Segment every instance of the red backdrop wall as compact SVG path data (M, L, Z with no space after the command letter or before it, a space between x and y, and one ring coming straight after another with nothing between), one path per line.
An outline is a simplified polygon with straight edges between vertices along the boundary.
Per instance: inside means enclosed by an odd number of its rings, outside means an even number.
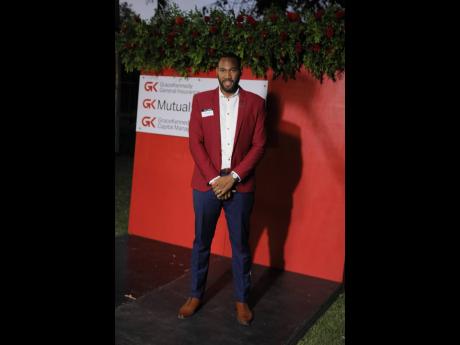
M345 157L344 126L345 78L334 82L326 80L321 84L303 69L296 76L296 80L271 80L271 74L268 75L267 118L269 141L266 153L257 170L256 200L251 223L251 246L255 263L284 269L290 271L339 282L343 279L345 248L345 228L344 161ZM137 132L136 141L128 233L191 248L194 235L194 219L192 201L192 191L190 185L193 163L188 146L188 138L142 133ZM212 253L231 257L231 248L223 212L221 213L212 247ZM246 68L241 79L256 79ZM215 77L215 72L196 74L201 77ZM173 71L166 71L163 75L175 75Z

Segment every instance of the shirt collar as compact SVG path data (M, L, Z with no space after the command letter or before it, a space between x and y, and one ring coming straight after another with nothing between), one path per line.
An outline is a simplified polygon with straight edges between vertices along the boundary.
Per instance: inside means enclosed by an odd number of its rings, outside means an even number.
M222 92L220 88L220 85L219 87L219 91L220 97L228 98L232 98L238 96L239 96L240 87L238 87L238 88L234 94L233 94L229 97L225 96Z

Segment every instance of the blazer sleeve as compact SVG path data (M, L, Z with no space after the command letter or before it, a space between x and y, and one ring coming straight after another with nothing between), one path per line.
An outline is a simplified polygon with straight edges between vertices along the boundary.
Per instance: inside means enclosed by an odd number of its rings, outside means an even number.
M189 129L189 148L195 163L202 176L208 181L219 175L219 173L212 163L210 158L204 146L204 137L202 125L202 120L200 112L199 103L195 94L192 101L192 109L190 118Z
M240 176L241 180L244 180L248 175L252 173L258 163L261 159L265 151L266 141L266 129L265 124L266 116L265 101L262 99L259 103L257 110L257 116L253 133L252 141L252 145L250 149L246 155L243 159L233 170Z

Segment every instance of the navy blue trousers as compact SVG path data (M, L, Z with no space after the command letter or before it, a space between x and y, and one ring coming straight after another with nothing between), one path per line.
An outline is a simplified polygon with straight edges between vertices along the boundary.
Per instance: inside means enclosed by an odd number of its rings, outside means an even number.
M249 238L249 223L254 201L254 193L245 193L235 192L229 200L222 201L217 198L212 190L205 192L193 190L193 201L195 216L195 238L193 244L191 269L192 271L192 279L191 296L203 299L208 271L211 245L214 236L216 225L223 207L227 222L232 249L232 267L234 287L234 294L236 301L243 302L247 302L251 283L251 256L248 242Z

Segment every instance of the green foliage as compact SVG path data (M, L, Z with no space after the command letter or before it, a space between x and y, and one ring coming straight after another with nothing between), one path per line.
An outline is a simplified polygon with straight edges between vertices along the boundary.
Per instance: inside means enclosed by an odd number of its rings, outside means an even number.
M284 12L274 6L266 10L261 18L257 19L243 12L236 15L231 11L226 13L217 9L211 10L209 15L204 15L196 9L185 13L173 5L157 12L148 22L133 14L122 16L122 25L116 35L116 41L122 62L128 72L135 70L147 70L159 73L166 68L172 68L184 76L188 76L196 72L213 70L216 66L218 57L222 52L233 52L242 58L243 66L248 67L259 77L266 76L267 70L272 69L274 78L281 76L285 79L293 78L303 65L321 82L325 74L335 82L337 74L342 73L345 68L345 26L344 22L345 10L335 3L323 9L304 8L300 13Z

